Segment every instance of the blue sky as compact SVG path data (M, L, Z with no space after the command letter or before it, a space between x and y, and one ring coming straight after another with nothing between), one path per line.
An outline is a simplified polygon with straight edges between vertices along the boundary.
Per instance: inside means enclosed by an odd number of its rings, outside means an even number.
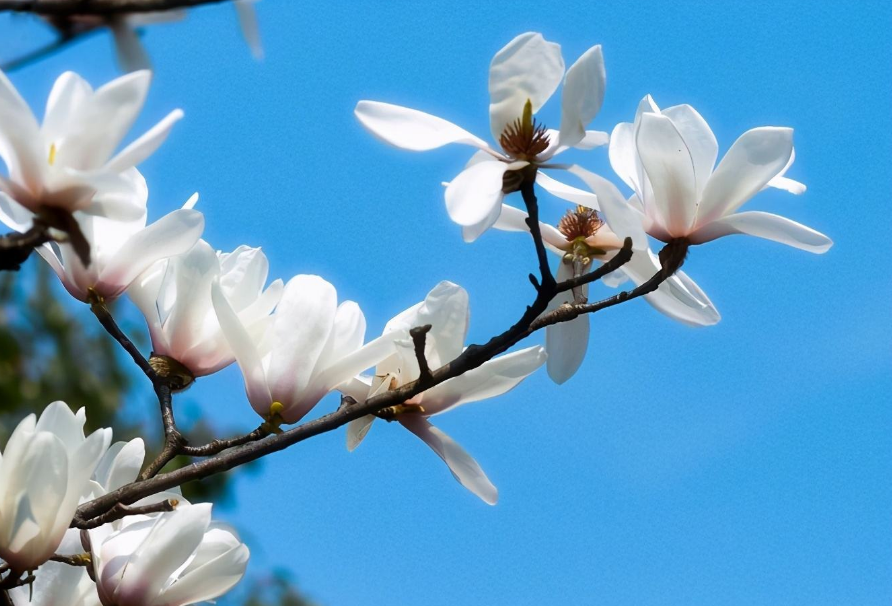
M428 448L396 426L380 424L354 454L346 453L342 431L323 436L267 459L262 468L239 477L235 502L222 514L239 525L254 552L253 571L284 565L312 597L327 605L646 605L681 604L888 605L892 598L892 281L882 265L892 254L888 197L892 181L892 54L888 37L892 12L881 3L658 2L541 2L263 2L258 7L267 58L255 63L240 40L231 7L196 9L184 23L153 27L145 37L157 74L140 126L147 127L175 106L187 112L168 142L143 168L150 186L151 215L158 218L199 190L210 243L227 251L242 243L264 246L276 277L319 272L365 309L372 336L393 315L417 301L441 278L461 283L472 295L471 339L481 342L513 321L533 295L525 277L536 265L527 238L494 232L467 246L445 214L440 183L456 175L469 153L455 147L419 155L388 148L363 131L351 114L356 101L366 98L404 104L450 119L483 136L488 132L486 77L489 60L513 36L532 29L561 44L568 64L597 42L603 45L609 83L604 108L591 127L606 130L632 118L638 99L650 92L662 106L692 103L713 127L723 152L743 130L762 125L794 126L798 160L789 175L809 185L804 196L764 191L750 207L778 212L829 234L837 244L821 257L755 239L727 238L694 250L685 266L724 314L721 324L704 330L677 326L639 301L597 315L589 355L578 376L558 388L541 372L503 398L467 406L437 422L476 457L500 490L500 504L489 508L462 489ZM59 73L73 68L98 85L116 74L106 37L99 36L11 76L37 107ZM186 414L207 414L224 426L252 429L257 420L244 398L237 368L199 382L182 400ZM0 54L12 56L40 39L29 19L0 16ZM602 148L576 158L615 182ZM544 217L556 221L566 205L542 195ZM556 124L557 104L542 115Z

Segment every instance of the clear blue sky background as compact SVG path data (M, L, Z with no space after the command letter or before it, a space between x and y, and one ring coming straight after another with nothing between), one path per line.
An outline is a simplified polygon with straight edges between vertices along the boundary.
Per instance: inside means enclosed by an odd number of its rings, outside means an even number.
M176 106L187 113L164 148L143 167L150 184L152 216L157 218L200 190L210 243L227 251L242 243L264 246L276 277L318 272L336 285L342 297L360 301L375 335L392 315L416 302L441 278L459 282L472 294L471 338L482 341L514 320L533 294L525 276L535 265L527 238L494 232L467 246L445 213L440 182L455 176L469 154L462 148L417 155L388 148L362 130L351 115L356 100L367 98L406 104L448 118L484 136L488 133L486 76L490 56L516 34L533 29L562 44L568 64L593 44L603 43L608 76L606 102L593 127L606 130L632 117L639 98L650 92L663 106L690 102L706 117L725 150L742 131L762 124L794 126L798 160L790 175L809 184L806 195L763 192L751 207L776 211L828 233L837 245L822 257L756 239L728 238L694 250L685 268L711 296L725 317L717 327L695 330L671 323L640 301L596 316L589 358L579 375L559 389L541 372L507 396L444 415L438 423L475 455L502 492L499 506L489 508L461 488L426 447L398 427L380 424L354 454L345 452L343 431L327 435L270 458L257 472L239 476L235 503L222 514L240 525L254 552L253 570L287 566L311 596L326 605L657 605L682 604L887 605L892 603L892 289L889 198L892 143L891 12L880 3L776 2L322 2L265 0L258 6L267 59L257 64L243 47L230 6L196 9L184 23L152 28L145 39L158 71L141 125L145 128ZM100 36L12 75L26 96L40 106L57 74L73 68L98 85L115 75L107 38ZM233 367L193 388L183 400L187 414L210 414L222 425L249 429L258 421L244 399L240 374ZM11 56L39 39L30 19L1 17L0 54ZM577 157L611 178L604 149ZM555 221L566 205L543 196L546 217ZM557 124L557 102L543 116Z

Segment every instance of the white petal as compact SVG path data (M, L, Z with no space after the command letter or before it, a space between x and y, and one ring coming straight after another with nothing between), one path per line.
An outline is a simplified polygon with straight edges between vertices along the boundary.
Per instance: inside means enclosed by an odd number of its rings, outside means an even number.
M494 208L498 208L504 196L502 191L504 174L512 165L495 160L491 162L481 162L466 169L450 182L445 193L447 212L453 221L462 226L476 226L488 220L495 221L499 214L494 214ZM486 229L480 229L481 233Z
M501 212L497 221L493 224L493 228L503 231L512 232L524 232L529 233L530 229L527 223L528 214L524 211L508 205L502 204ZM558 254L563 254L569 245L564 235L553 225L540 222L540 232L546 247Z
M688 234L697 211L697 194L693 163L691 153L680 133L668 117L652 113L646 113L642 115L640 127L635 140L640 158L653 189L653 198L649 201L645 198L645 205L654 204L665 228L672 237L684 237Z
M190 564L189 569L170 586L165 589L162 595L162 603L167 604L191 604L209 601L221 596L237 584L243 578L248 562L250 553L247 547L240 543L198 566ZM202 546L196 555L196 559L200 558Z
M151 69L151 62L146 51L141 42L138 34L130 24L123 18L109 18L108 25L113 37L118 65L124 73Z
M755 211L728 215L710 223L693 234L691 238L692 243L697 244L713 240L719 237L735 234L743 234L763 238L815 253L824 253L832 247L833 241L823 234L792 220L773 214Z
M697 227L702 227L710 222L735 211L784 170L793 152L792 129L776 127L763 127L750 130L741 135L725 155L707 184L702 196L697 221Z
M354 112L359 121L373 134L385 142L401 148L413 151L425 151L437 148L450 143L460 143L484 149L490 148L487 143L456 125L441 118L416 110L386 103L365 100L358 103Z
M119 442L112 445L100 461L94 473L93 478L102 488L106 492L110 492L136 480L145 458L145 444L141 438L136 438L128 442Z
M410 322L409 328L427 325L433 326L426 338L425 354L433 369L453 360L461 354L468 329L470 316L469 307L469 297L467 291L458 285L447 281L442 281L430 291Z
M620 238L631 237L633 241L633 247L637 250L646 250L649 246L647 237L643 225L645 218L641 212L626 201L615 185L605 179L574 164L568 171L579 177L596 195L605 220L612 231Z
M587 130L582 140L577 143L574 147L583 150L589 150L609 144L609 134L603 131Z
M599 210L598 200L596 195L590 192L585 191L563 183L552 178L540 170L536 176L536 183L553 195L564 200L596 210Z
M574 146L581 142L586 136L586 126L592 121L599 111L603 102L606 83L606 77L601 46L599 45L588 50L567 70L562 93L562 109L560 133L561 145Z
M31 110L4 73L0 70L0 157L6 163L10 179L23 184L33 191L38 191L41 184L42 163L46 160L43 156L44 152L38 124Z
M547 371L550 378L557 384L562 384L571 378L577 371L584 360L589 342L590 322L588 314L583 314L568 322L563 322L546 327L546 335L545 346L548 354L547 365ZM561 305L574 302L574 295L571 290L560 294L550 303L546 313L555 310ZM558 283L574 277L573 264L560 261L557 277ZM588 296L588 284L582 287L582 296ZM590 262L584 269L585 274L593 268Z
M616 125L610 136L608 154L611 166L617 175L640 197L643 193L641 174L643 170L641 166L635 142L635 124L624 122Z
M150 156L161 146L168 136L174 124L184 117L183 110L178 109L173 111L149 130L122 150L105 166L106 170L118 172L138 165Z
M673 124L681 135L691 155L694 169L698 199L702 193L714 167L718 152L718 144L714 134L702 116L690 105L680 105L664 109L661 113L671 119Z
M784 190L795 195L800 195L806 191L806 186L802 183L788 178L784 176L795 161L795 148L794 148L786 165L782 171L768 182L765 187L772 187Z
M425 417L444 413L461 405L495 397L508 392L545 363L547 356L542 346L535 346L491 359L480 366L454 378L448 380L432 388L424 393L423 403Z
M180 209L174 211L138 232L128 239L101 273L99 281L95 287L97 291L108 299L114 299L122 294L139 274L159 260L187 252L199 240L204 228L204 217L199 211Z
M40 128L45 140L50 141L57 141L63 137L71 124L72 120L76 120L77 112L82 109L82 104L92 95L93 91L89 84L77 74L69 71L62 74L55 82L48 98L43 121Z
M498 141L506 126L521 117L527 100L531 101L533 113L537 112L551 96L559 85L564 73L564 63L561 53L560 45L546 41L541 34L529 32L516 37L495 55L490 66L489 80L491 129L494 139Z
M376 417L372 415L367 415L350 421L347 426L347 449L351 452L356 449L368 433Z
M498 492L495 486L491 483L475 460L446 434L430 424L425 418L417 415L403 415L400 419L400 423L422 440L446 463L456 480L489 505L495 505L498 498Z
M226 298L218 282L212 284L212 299L215 311L222 331L230 347L241 370L244 378L247 396L252 406L259 415L263 416L269 413L269 408L273 401L267 382L261 359L255 343L247 332Z

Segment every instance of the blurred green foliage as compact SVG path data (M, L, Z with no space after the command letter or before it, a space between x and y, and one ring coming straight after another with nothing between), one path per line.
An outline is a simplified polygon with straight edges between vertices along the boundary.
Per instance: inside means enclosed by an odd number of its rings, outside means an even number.
M0 272L0 446L4 445L15 425L29 413L40 413L51 401L63 399L74 411L86 406L88 431L101 427L113 427L115 442L141 436L145 440L149 458L154 456L162 441L157 402L148 382L116 343L93 317L87 305L80 305L68 296L50 269L34 255L19 272ZM233 597L220 603L249 606L313 606L296 591L288 574L281 570L268 574L256 574L242 583ZM218 503L227 499L231 487L228 474L222 474L183 486L184 495L193 502L210 501ZM201 419L183 428L193 443L203 443L227 433ZM122 328L145 353L149 348L145 327L115 316ZM170 469L189 463L183 457L170 463Z

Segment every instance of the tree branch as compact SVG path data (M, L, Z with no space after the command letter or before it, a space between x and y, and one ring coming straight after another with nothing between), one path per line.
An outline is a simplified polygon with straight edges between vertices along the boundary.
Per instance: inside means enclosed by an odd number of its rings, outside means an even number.
M0 12L14 12L31 13L43 16L111 16L127 14L164 11L194 7L200 5L220 3L227 0L0 0Z
M34 248L52 240L49 230L49 226L42 222L36 220L32 227L23 233L11 233L0 236L0 270L17 271L30 255Z
M410 335L413 341L416 358L419 368L419 381L425 381L430 380L431 376L431 372L429 366L425 353L426 337L427 333L431 330L432 326L430 324L410 329Z
M124 518L131 515L146 515L156 513L160 513L173 511L177 507L179 503L176 499L167 499L157 503L136 507L121 503L117 503L104 513L91 519L80 519L76 516L72 523L72 528L78 528L82 530L89 530Z
M177 427L173 411L171 388L165 381L160 379L153 383L159 402L165 438L164 445L161 452L156 459L149 464L139 475L139 480L146 480L155 476L172 460L176 457L187 444L186 439Z
M271 434L268 430L266 424L262 424L261 426L249 433L229 439L216 439L206 444L198 446L182 446L179 450L179 454L194 457L206 457L218 454L226 450L252 442L261 440Z
M538 291L554 289L555 279L552 273L548 262L547 251L544 245L539 221L538 204L535 192L535 172L531 178L525 178L521 184L520 189L528 214L526 221L533 238L539 267L540 277L539 284L534 283Z
M22 68L47 58L80 40L82 40L98 32L100 28L93 28L73 34L67 35L60 35L57 39L50 43L25 54L10 60L0 66L0 71L8 73Z
M125 350L148 378L155 384L159 379L159 377L148 361L120 328L115 321L104 301L97 293L91 293L90 308L101 324L105 329Z

